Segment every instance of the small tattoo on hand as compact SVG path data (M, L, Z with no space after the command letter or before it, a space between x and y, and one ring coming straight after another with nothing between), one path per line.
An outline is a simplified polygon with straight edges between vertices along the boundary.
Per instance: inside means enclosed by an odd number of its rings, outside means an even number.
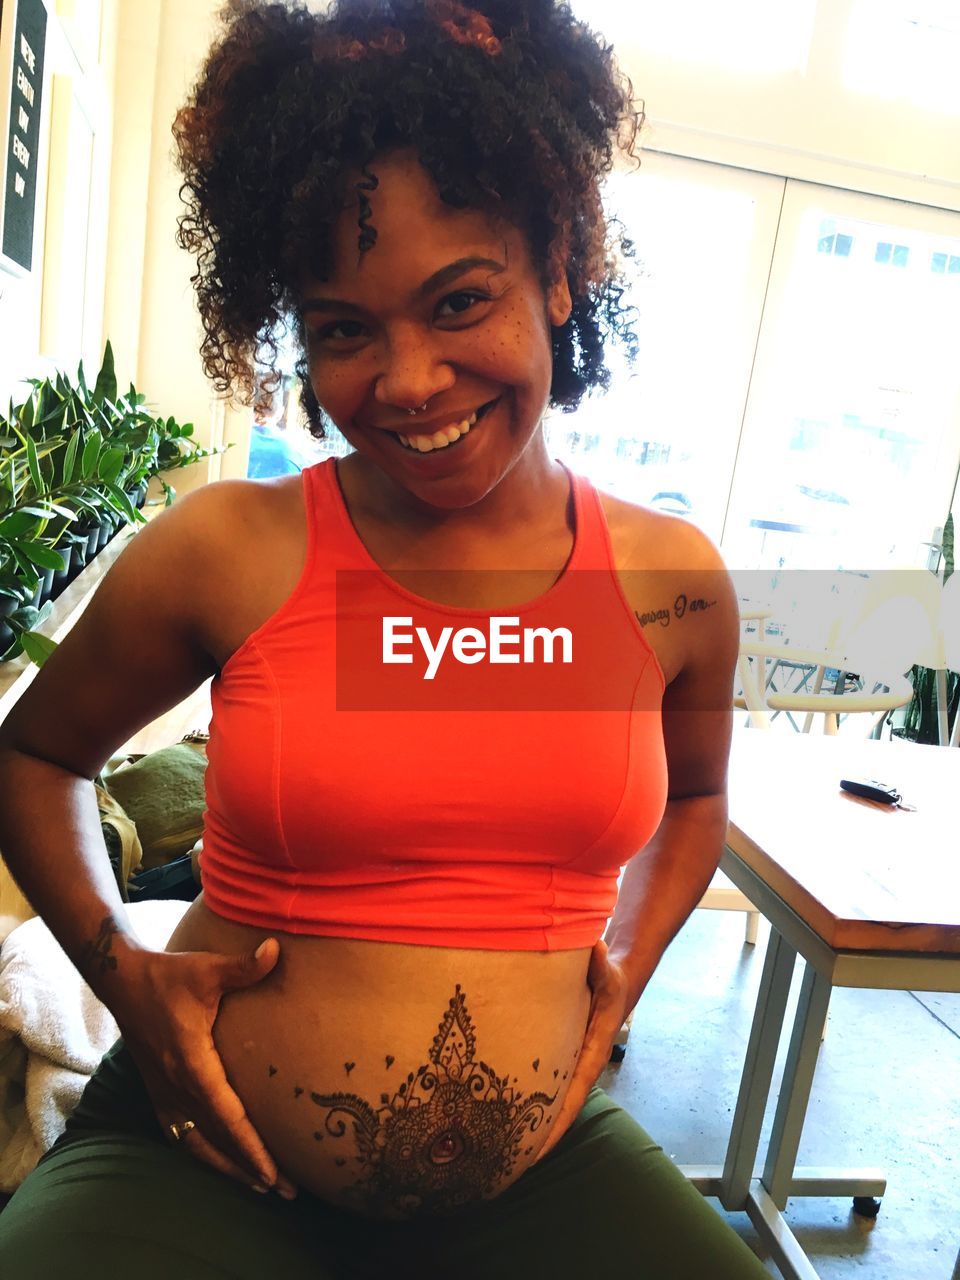
M277 1074L278 1069L272 1064L268 1066L268 1075L271 1077Z
M347 1075L349 1075L354 1068L356 1064L353 1062L348 1062L343 1064Z
M393 1064L395 1060L394 1056L388 1054L385 1057L386 1068L389 1069Z
M111 954L113 937L119 930L111 914L101 921L97 937L92 941L85 944L80 954L78 967L84 969L99 962L98 972L103 975L108 969L116 971L118 962L116 956Z

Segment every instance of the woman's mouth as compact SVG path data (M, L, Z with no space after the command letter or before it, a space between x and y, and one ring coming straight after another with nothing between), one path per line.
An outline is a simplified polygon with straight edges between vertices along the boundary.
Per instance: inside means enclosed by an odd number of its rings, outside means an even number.
M459 423L451 424L428 436L411 433L404 435L393 432L388 433L405 452L419 455L448 450L455 447L469 434L498 402L499 398L481 406L467 419Z

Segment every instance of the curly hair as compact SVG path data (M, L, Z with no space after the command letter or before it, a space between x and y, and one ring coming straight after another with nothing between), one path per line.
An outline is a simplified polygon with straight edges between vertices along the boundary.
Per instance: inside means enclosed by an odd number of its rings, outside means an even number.
M178 219L178 244L198 256L194 284L205 335L201 348L204 370L218 388L249 404L277 387L278 337L295 334L302 396L312 433L322 439L327 421L311 387L296 287L305 266L320 280L332 270L332 234L346 198L347 173L358 173L358 245L361 255L377 242L367 193L378 185L369 165L380 152L413 147L448 206L477 209L524 231L543 290L565 270L573 306L568 322L552 331L551 407L573 412L592 387L609 388L610 374L604 362L604 336L613 335L634 361L638 346L618 252L633 258L633 244L601 207L600 178L612 169L615 141L639 164L633 148L645 115L613 59L613 49L556 0L476 0L471 8L455 0L336 0L327 14L312 13L303 3L230 0L219 13L223 28L173 126L186 210Z

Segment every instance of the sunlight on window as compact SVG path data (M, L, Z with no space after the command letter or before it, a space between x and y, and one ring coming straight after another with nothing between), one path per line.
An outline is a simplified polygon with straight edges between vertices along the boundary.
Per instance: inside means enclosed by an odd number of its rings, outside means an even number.
M721 5L714 0L677 0L636 9L617 0L574 0L571 6L576 14L609 39L634 43L644 50L680 61L705 64L736 71L760 74L773 74L806 70L817 0L729 0Z
M632 501L689 518L714 537L719 539L737 438L725 408L740 404L742 368L738 356L755 219L755 203L746 192L711 189L701 184L645 171L642 177L615 174L606 182L604 207L620 216L636 245L637 261L626 264L631 304L637 308L638 361L633 373L619 347L611 342L605 354L612 376L610 392L586 399L575 414L552 414L548 419L548 444L600 488Z
M851 16L844 62L844 84L855 91L889 99L902 99L922 108L948 114L960 114L960 77L956 74L960 56L960 7L955 0L856 0Z
M931 478L942 475L951 455L950 438L957 393L955 337L960 316L959 279L938 267L960 252L960 242L908 226L834 215L829 208L810 208L801 222L775 349L766 352L768 393L761 403L763 443L741 452L737 463L741 494L729 521L727 548L737 564L783 568L855 568L864 564L919 564L944 500Z

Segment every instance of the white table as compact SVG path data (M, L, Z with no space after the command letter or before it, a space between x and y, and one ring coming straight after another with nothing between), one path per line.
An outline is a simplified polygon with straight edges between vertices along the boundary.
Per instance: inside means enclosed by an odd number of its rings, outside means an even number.
M735 735L730 769L730 826L721 867L771 923L770 938L724 1167L684 1169L704 1194L717 1195L727 1210L746 1210L787 1280L817 1280L817 1274L781 1214L790 1196L852 1196L868 1212L886 1189L886 1176L878 1169L796 1168L796 1158L832 986L899 990L960 991L960 843L956 805L960 790L960 751L951 748L745 730ZM762 1170L754 1170L795 960L799 954L806 964L771 1135ZM858 773L894 784L917 812L894 809L850 796L838 788L839 777ZM784 803L783 777L792 779L791 801Z

